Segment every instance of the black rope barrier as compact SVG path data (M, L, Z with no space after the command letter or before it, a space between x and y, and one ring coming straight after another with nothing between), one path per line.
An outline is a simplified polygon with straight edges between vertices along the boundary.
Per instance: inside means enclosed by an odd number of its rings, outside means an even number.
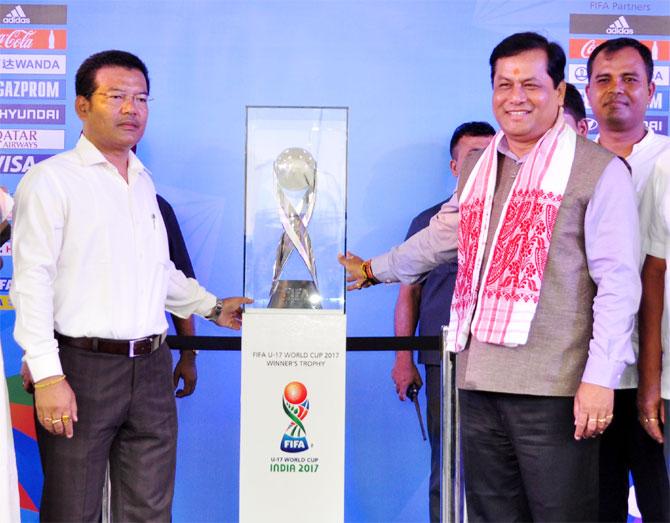
M441 351L440 336L396 337L347 337L346 344L346 350L355 352L370 351L424 350L429 351ZM171 349L194 349L212 351L241 351L241 337L189 336L168 336L166 340Z

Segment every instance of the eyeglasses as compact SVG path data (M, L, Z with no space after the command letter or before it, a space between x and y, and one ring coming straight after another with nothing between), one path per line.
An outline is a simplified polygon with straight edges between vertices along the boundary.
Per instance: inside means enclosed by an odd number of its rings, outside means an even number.
M114 108L120 108L126 101L130 101L137 107L146 110L148 107L148 103L154 99L149 97L147 94L135 94L135 95L122 92L117 92L113 91L106 93L92 93L95 94L100 95L105 97L109 105Z

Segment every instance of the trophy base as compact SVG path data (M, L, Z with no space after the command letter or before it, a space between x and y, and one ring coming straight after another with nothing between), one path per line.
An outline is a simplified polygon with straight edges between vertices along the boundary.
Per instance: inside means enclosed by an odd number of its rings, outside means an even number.
M279 280L274 282L269 303L267 308L300 309L322 309L321 302L321 298L313 281L309 280Z

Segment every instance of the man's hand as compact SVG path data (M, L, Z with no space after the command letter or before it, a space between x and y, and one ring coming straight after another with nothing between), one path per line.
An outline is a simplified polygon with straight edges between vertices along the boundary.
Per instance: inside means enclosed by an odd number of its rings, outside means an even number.
M662 365L662 355L663 349L661 335L664 304L664 295L666 267L666 260L647 255L643 267L641 276L643 290L638 318L639 334L638 376L639 377L637 403L640 423L651 438L662 444L664 440L660 424L666 422L663 403L660 396Z
M242 305L254 303L252 299L245 297L231 297L223 300L223 307L220 314L215 321L217 325L235 330L239 330L242 322Z
M417 388L421 388L423 384L420 374L413 361L412 355L412 351L397 351L396 356L395 363L391 373L391 376L396 386L396 391L400 400L403 401L406 399L406 392L411 384L416 384Z
M22 380L22 385L25 391L30 394L34 394L34 389L32 377L31 373L27 364L24 360L21 366L20 373Z
M38 419L40 423L46 430L55 435L64 435L68 438L72 438L74 433L74 423L78 421L77 414L77 406L75 396L67 381L63 380L51 385L40 388L40 384L45 384L57 378L55 377L50 377L39 381L35 385L35 407Z
M197 381L197 376L196 355L194 351L190 350L182 350L180 353L180 358L174 369L173 378L174 388L177 389L181 378L183 381L183 388L176 391L176 397L180 398L191 395L195 389Z
M574 436L576 440L591 437L595 437L603 433L605 429L609 426L613 417L613 411L614 393L613 389L593 384L582 382L579 387L574 399L574 405L575 431Z
M663 433L660 426L666 422L664 405L660 393L660 379L655 383L651 383L641 380L638 386L637 402L639 414L639 420L644 430L648 433L650 437L660 444L664 443Z
M339 263L344 266L347 273L346 281L352 283L346 287L348 291L357 290L370 286L367 276L363 270L362 267L364 260L348 251L347 251L346 255L339 254L338 259Z

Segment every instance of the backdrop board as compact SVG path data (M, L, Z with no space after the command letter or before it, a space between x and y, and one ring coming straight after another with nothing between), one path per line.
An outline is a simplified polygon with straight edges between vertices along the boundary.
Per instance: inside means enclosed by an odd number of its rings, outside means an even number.
M347 249L367 259L401 242L414 215L450 196L456 182L449 169L449 141L455 127L466 121L486 120L496 126L491 110L489 55L499 40L517 31L537 31L562 45L569 57L565 75L583 94L587 83L586 60L596 44L607 38L630 35L648 44L654 56L656 91L645 120L655 132L667 135L670 103L670 2L666 0L336 0L29 0L0 3L0 183L12 193L27 170L35 163L74 146L83 127L74 110L75 72L86 56L105 49L123 49L139 55L149 67L152 99L148 125L137 154L152 173L158 192L171 202L183 231L198 280L219 296L241 295L250 288L243 282L245 238L245 129L248 106L348 106L348 144ZM398 400L390 375L394 356L387 352L351 352L347 354L345 520L351 522L428 522L429 445L419 436L413 405ZM177 522L235 522L239 520L240 352L203 350L198 357L198 380L195 394L178 400L179 422L177 469L173 518ZM0 331L20 483L22 522L38 522L42 482L31 397L23 391L19 374L22 352L12 337L15 315L8 295L13 275L10 243L0 248ZM381 285L347 296L347 332L351 336L392 336L397 286ZM252 297L269 300L277 244L283 231L280 220L273 218L277 230L268 236L269 260L263 290ZM317 197L309 227L320 290L329 267L319 254L315 232L322 201ZM196 318L198 335L238 335ZM587 104L591 139L599 131ZM304 421L309 432L314 408ZM633 503L630 517L640 517Z
M240 428L240 522L272 521L277 522L340 522L344 520L344 432L346 317L338 310L251 309L245 313L242 341L242 382Z

